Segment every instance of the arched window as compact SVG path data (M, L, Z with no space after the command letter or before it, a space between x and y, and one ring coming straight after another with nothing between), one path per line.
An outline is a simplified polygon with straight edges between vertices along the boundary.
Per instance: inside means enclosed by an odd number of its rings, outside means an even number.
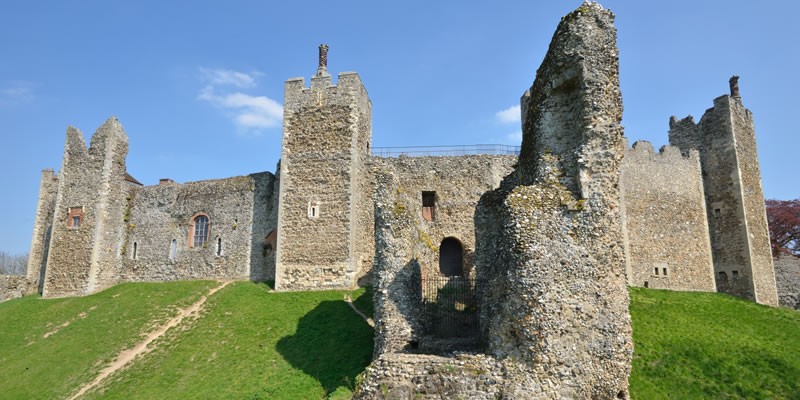
M449 237L442 240L440 247L439 269L441 274L445 276L459 276L463 274L463 247L461 243L457 238Z
M205 245L208 240L210 231L210 224L209 217L205 214L196 214L192 220L192 225L190 229L190 242L193 247L201 247Z

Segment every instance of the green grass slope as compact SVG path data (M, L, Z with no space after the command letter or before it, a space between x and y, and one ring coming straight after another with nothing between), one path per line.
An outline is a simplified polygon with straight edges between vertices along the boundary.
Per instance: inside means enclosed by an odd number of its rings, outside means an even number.
M369 363L372 351L372 329L343 302L344 291L273 293L266 285L240 282L222 289L206 302L202 317L173 330L155 342L155 350L111 378L102 387L87 394L86 399L218 399L300 399L349 398L357 376ZM630 393L634 399L800 399L800 312L769 308L721 294L673 292L631 288L635 351ZM153 319L163 321L180 305L188 305L216 282L180 282L157 284L125 284L85 298L46 300L31 297L0 304L0 377L11 377L0 381L0 399L63 398L91 379L118 350L131 344L151 328ZM371 294L363 289L353 293L354 303L368 313L372 313ZM67 320L71 324L46 338L42 337Z
M344 292L333 291L292 293L270 293L267 286L241 282L227 287L210 298L206 304L203 317L193 323L191 329L177 332L161 341L157 349L114 378L100 390L90 394L87 398L120 399L228 399L298 399L349 398L357 375L369 364L372 355L373 331L344 301ZM365 302L364 289L353 294L357 302Z
M106 362L112 360L117 353L141 339L141 334L149 330L154 322L163 321L174 315L178 307L184 307L194 302L217 282L173 282L156 284L144 283L119 285L100 293L85 297L44 300L32 295L0 304L0 399L52 399L63 398L96 375Z
M770 308L722 294L676 292L631 288L631 310L635 348L633 368L630 383L631 396L636 399L800 399L800 313L794 310Z

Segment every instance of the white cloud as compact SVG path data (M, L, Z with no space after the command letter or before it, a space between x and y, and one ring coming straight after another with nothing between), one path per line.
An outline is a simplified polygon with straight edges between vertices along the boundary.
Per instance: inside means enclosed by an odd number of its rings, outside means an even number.
M284 108L276 101L268 97L248 94L241 91L232 91L230 87L243 89L255 87L258 73L245 73L229 70L220 70L201 68L201 73L207 85L202 88L197 97L200 100L210 103L227 115L242 133L260 134L263 129L280 126Z
M209 85L218 86L233 86L239 88L250 88L255 86L256 77L262 75L258 72L246 73L231 70L221 69L216 69L202 68L202 66L199 70L202 77Z
M507 135L506 138L510 143L518 145L521 144L522 140L522 131L518 130Z
M513 123L521 121L521 107L518 105L512 106L508 108L497 112L495 115L500 122L505 123Z
M35 98L34 88L36 84L32 82L22 81L10 81L0 89L0 104L4 104L8 105L26 103L33 101Z

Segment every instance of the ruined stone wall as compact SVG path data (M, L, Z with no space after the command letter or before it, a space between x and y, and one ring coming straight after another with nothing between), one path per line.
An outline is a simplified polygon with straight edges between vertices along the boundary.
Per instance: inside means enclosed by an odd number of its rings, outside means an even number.
M523 98L523 140L518 169L498 189L483 196L476 212L477 257L479 284L485 283L479 294L480 323L489 353L499 359L515 359L528 373L517 384L510 397L529 398L559 397L566 398L626 398L632 351L632 344L619 199L619 169L625 150L622 135L622 101L619 89L618 62L613 14L594 3L586 3L561 20L532 87Z
M365 216L371 206L360 180L365 179L363 165L369 143L362 143L371 136L371 104L358 75L354 73L341 73L337 87L333 86L329 74L312 77L311 88L305 88L303 79L290 80L286 82L278 227L278 234L276 270L276 288L280 290L295 290L345 288L354 286L366 254L358 254L367 250L369 245L356 245L355 241L360 238L357 228L369 229L365 224Z
M114 271L122 245L125 229L124 216L128 195L132 188L125 180L125 157L127 153L127 137L118 121L112 117L101 126L92 137L91 146L87 149L82 134L75 128L68 128L63 163L59 177L52 231L48 253L43 292L44 297L55 297L87 294L115 284ZM75 213L80 213L80 225L76 227L71 224Z
M766 219L766 214L761 186L752 115L742 104L739 97L724 95L715 99L713 108L707 110L693 132L691 117L680 120L671 120L670 143L679 147L684 153L693 148L700 150L709 227L717 290L770 305L777 305L777 300Z
M27 276L17 275L0 275L0 302L18 298L36 291L36 285L25 277Z
M629 284L634 286L676 290L716 291L699 156L695 149L684 158L676 147L664 146L658 154L649 142L638 141L627 151L622 165L620 179L624 226L627 232L627 257L630 267L628 274Z
M792 308L800 310L800 258L785 254L774 260L775 275L780 305L786 307Z
M160 281L202 279L245 279L264 280L270 276L268 260L264 253L263 241L270 229L274 229L276 220L269 218L271 208L274 177L271 173L259 173L245 176L180 184L170 183L139 188L132 194L125 218L127 225L125 243L121 253L121 260L116 273L120 281ZM210 225L207 242L200 247L191 242L193 217L199 213L207 214Z
M439 266L440 245L445 238L456 238L463 245L464 275L475 275L474 251L475 247L474 211L481 194L498 186L504 176L510 172L517 157L511 156L473 155L475 156L372 158L375 177L375 206L377 255L375 268L376 282L376 354L401 351L413 342L419 342L419 322L416 317L420 307L418 289L421 279L427 277L441 277ZM429 221L423 217L422 191L435 192L435 206L433 212L433 220Z
M49 243L52 230L58 184L58 178L52 169L46 169L42 171L35 219L31 243L29 253L29 257L26 276L28 280L32 285L35 290L41 291L41 285L43 281L46 263L48 256Z

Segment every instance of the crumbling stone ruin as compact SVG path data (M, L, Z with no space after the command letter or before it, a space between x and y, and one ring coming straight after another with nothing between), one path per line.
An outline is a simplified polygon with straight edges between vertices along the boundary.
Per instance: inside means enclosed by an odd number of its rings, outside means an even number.
M275 173L265 172L224 179L182 183L163 178L158 185L144 186L129 174L125 165L128 136L113 116L95 132L88 148L79 130L68 128L62 169L43 171L27 276L23 279L0 279L0 299L37 291L45 297L86 295L120 282L195 279L275 280L276 290L343 289L370 282L375 288L376 329L374 359L357 391L356 398L626 398L632 348L627 285L676 290L721 291L773 306L778 304L751 113L742 105L737 79L730 80L731 94L717 98L698 124L690 117L670 120L669 145L656 152L649 142L637 142L628 149L621 125L622 104L613 13L588 1L561 20L531 88L522 97L523 142L518 154L391 156L371 147L371 101L357 73L341 72L335 85L327 69L328 46L320 46L318 69L307 88L302 77L286 81L282 154ZM780 292L782 305L798 297ZM795 285L780 285L778 289L796 292Z

